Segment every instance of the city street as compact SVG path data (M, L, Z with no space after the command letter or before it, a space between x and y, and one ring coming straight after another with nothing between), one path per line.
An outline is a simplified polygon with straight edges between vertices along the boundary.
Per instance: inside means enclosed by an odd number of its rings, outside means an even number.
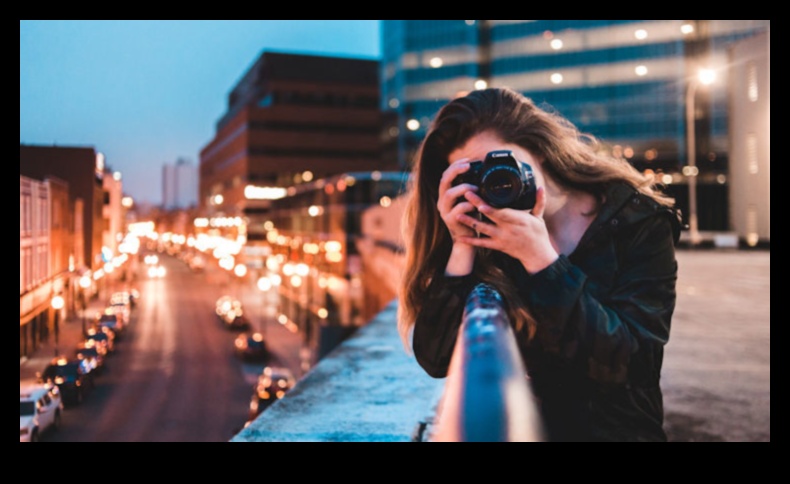
M65 409L61 430L46 435L42 440L61 442L141 442L145 441L218 442L227 441L242 428L247 419L253 385L265 364L241 362L234 353L234 339L238 333L224 327L215 314L215 300L228 288L216 282L218 275L209 268L206 273L194 273L180 260L160 254L160 261L168 271L162 279L148 278L142 269L135 284L140 292L140 302L134 309L128 332L117 345L117 352L107 359L107 372L97 377L95 390L80 405ZM276 364L298 366L299 336L270 320L266 329ZM79 319L63 322L59 347L60 354L71 354L81 331ZM42 347L37 357L20 364L20 379L31 378L54 353L50 347ZM251 315L252 330L260 329L260 320ZM294 374L299 375L298 368L293 368Z

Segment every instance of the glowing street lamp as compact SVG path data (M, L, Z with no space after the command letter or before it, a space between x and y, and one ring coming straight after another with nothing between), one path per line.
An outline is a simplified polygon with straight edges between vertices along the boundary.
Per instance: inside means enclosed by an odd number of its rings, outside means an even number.
M87 289L91 286L91 277L85 275L80 278L79 283L82 290L82 329L83 336L87 336L86 319L86 314L87 300L86 293Z
M715 81L716 75L715 71L711 69L700 69L697 76L691 78L687 87L686 96L686 117L687 139L687 158L688 170L686 170L688 178L689 196L689 223L690 239L692 246L698 245L701 241L701 237L698 226L697 205L697 197L696 190L698 170L696 166L695 114L695 95L699 85L710 85Z
M64 307L65 303L64 298L59 295L55 295L51 300L51 306L54 311L54 327L55 349L55 356L58 356L59 352L58 350L59 336L59 320L60 310Z
M267 327L268 323L264 308L265 297L272 288L272 283L269 277L264 275L257 280L257 287L263 294L260 299L261 303L261 316L262 320L261 325L261 332L265 339L267 332Z

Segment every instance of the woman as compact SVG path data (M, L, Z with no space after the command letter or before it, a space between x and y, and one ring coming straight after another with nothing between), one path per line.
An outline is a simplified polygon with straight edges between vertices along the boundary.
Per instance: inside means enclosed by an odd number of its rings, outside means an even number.
M452 100L439 111L422 145L415 164L411 195L404 222L408 258L399 300L399 332L427 374L437 378L446 376L467 296L477 283L486 282L503 294L534 392L539 401L547 438L552 441L664 441L662 396L659 384L664 346L667 342L674 308L677 267L674 250L680 233L679 215L672 200L653 188L652 181L623 160L604 155L594 137L583 135L563 117L536 107L531 100L509 89L489 88ZM475 161L496 150L510 150L517 159L531 166L537 191L533 209L494 208L483 200L475 183L453 183Z

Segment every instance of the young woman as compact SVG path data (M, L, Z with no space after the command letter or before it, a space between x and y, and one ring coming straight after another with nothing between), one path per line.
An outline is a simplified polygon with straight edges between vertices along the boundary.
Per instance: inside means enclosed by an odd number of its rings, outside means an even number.
M653 188L653 182L625 161L604 154L594 137L584 135L560 115L538 108L531 100L510 89L489 88L452 100L439 111L422 145L414 167L410 199L404 222L408 258L399 300L399 330L405 344L428 374L437 378L446 376L462 317L466 298L477 283L486 282L503 295L541 413L547 438L552 441L665 441L660 378L664 346L668 340L674 307L677 270L675 248L680 232L680 217L671 200ZM532 209L496 208L486 201L476 183L457 183L458 177L470 170L470 162L484 159L489 152L508 149L518 161L531 167L537 191Z

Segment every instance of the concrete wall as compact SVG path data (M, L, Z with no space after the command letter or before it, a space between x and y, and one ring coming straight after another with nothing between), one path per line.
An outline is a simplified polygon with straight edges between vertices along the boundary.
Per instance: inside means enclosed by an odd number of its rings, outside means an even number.
M231 442L403 442L416 441L420 432L433 417L435 405L443 389L444 380L430 378L403 348L396 329L396 306L394 301L373 319L323 359L289 391L287 395L270 406L255 420L233 438Z

